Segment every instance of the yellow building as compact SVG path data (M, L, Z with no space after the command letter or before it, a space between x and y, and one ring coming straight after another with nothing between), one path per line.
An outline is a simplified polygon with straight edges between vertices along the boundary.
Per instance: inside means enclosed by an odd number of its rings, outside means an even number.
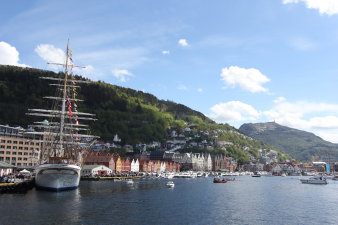
M4 125L0 125L0 161L8 163L14 166L22 167L33 166L37 165L38 161L39 154L41 149L41 141L37 138L30 136L24 134L25 129L18 127L12 127Z

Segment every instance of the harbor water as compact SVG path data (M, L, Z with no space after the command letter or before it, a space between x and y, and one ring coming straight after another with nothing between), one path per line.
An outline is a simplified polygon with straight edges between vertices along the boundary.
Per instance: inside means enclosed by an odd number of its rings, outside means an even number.
M319 185L301 184L298 177L262 177L256 178L249 176L238 176L235 181L229 181L225 183L213 184L212 177L189 179L173 179L176 187L170 188L166 186L167 179L145 179L135 180L132 184L122 181L81 181L79 189L71 191L55 192L39 191L34 189L25 194L6 194L0 195L0 225L19 224L136 224L337 224L338 218L337 208L338 202L338 181L332 181L327 185Z

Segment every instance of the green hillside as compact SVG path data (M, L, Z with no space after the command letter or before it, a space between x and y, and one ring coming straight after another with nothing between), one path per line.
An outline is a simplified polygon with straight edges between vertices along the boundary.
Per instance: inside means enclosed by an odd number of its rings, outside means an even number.
M268 144L275 146L299 160L309 160L313 159L316 160L327 157L329 155L338 155L338 145L328 142L317 136L311 133L287 127L278 124L274 122L270 122L268 123L253 123L243 124L239 129L239 131L246 135L261 141Z
M249 161L249 156L259 157L258 153L258 149L265 148L271 148L262 143L248 138L243 135L238 133L236 129L226 124L217 124L201 113L191 109L183 105L169 101L159 100L153 95L131 89L108 84L101 82L93 82L81 85L78 98L85 100L79 104L79 111L96 114L97 121L93 123L89 124L93 134L100 136L102 140L111 141L116 133L122 140L122 144L126 144L149 143L153 141L163 141L167 139L169 135L169 128L182 132L182 129L186 127L192 127L194 132L207 131L212 133L218 130L223 131L216 135L203 137L214 144L214 151L220 151L230 156L232 156L244 163ZM42 98L44 96L53 96L55 91L54 87L47 85L51 82L39 78L45 76L63 77L63 73L59 73L29 68L25 68L10 66L0 66L0 124L8 124L12 126L19 125L25 127L34 122L37 118L26 116L28 108L50 108L50 102ZM216 141L226 141L235 143L224 151L217 148ZM79 80L84 78L77 77Z

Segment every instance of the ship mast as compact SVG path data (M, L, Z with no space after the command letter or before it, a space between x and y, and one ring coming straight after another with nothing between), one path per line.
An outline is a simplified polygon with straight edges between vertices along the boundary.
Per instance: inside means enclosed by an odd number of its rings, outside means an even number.
M61 154L63 150L63 144L62 146L63 141L63 137L64 123L65 116L66 98L66 93L68 74L68 69L69 51L69 40L68 38L67 45L66 54L65 71L63 89L62 107L61 111L60 128L60 132L59 141L60 139L59 146L59 154Z
M95 140L100 137L87 134L80 134L80 132L88 130L84 124L79 124L79 120L95 121L94 114L80 112L78 111L76 102L83 101L76 97L77 93L76 89L80 87L76 83L90 83L89 81L81 80L77 80L72 77L73 76L72 69L75 67L84 68L86 67L75 66L72 60L72 52L69 45L69 40L68 38L64 63L47 63L64 67L64 77L57 78L55 77L40 77L41 79L50 80L53 82L59 82L56 84L48 84L57 87L55 96L46 96L43 98L53 100L54 102L51 110L45 109L28 109L28 115L50 118L51 121L45 120L41 122L35 122L36 125L31 126L39 130L28 131L27 134L42 135L43 137L43 153L41 154L40 163L43 163L54 157L55 158L63 158L73 160L77 157L79 159L84 152L83 151L95 142Z

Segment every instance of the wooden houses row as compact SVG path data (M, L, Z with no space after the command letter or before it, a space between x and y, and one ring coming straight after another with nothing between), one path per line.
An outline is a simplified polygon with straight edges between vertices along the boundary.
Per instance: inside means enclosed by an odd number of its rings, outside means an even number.
M112 170L112 173L138 172L166 172L164 171L173 172L180 172L180 164L175 162L170 161L152 160L140 160L137 158L128 158L130 157L123 158L118 154L113 154L101 152L90 152L86 157L84 161L84 165L103 165L107 167Z

